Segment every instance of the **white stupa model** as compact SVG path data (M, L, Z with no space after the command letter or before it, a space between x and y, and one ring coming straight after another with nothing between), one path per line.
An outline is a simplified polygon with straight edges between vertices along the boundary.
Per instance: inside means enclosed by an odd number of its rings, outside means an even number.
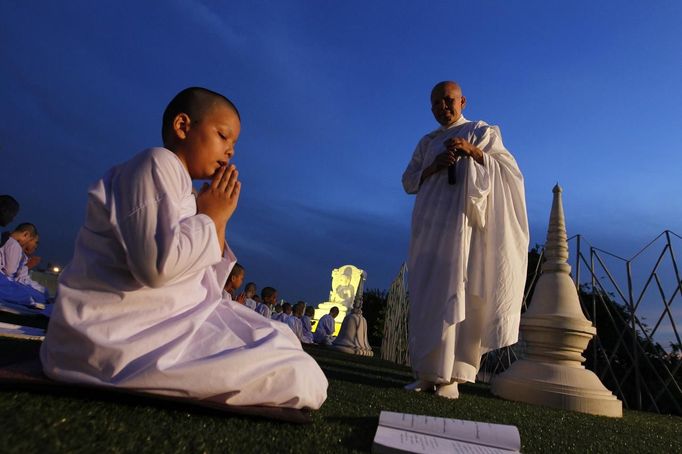
M494 378L491 391L502 398L598 415L613 417L622 417L622 402L606 389L597 376L581 364L586 359L581 355L596 332L596 328L585 317L581 309L576 287L570 276L571 267L568 263L568 246L561 195L562 190L557 183L553 190L554 195L545 250L545 261L529 308L522 317L520 325L521 338L526 342L525 356L511 365L509 369Z

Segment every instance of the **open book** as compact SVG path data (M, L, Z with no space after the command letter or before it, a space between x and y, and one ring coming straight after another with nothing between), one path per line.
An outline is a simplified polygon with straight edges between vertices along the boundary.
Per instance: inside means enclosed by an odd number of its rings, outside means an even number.
M380 454L389 453L501 453L519 452L521 444L518 429L514 426L410 414L381 411L379 423L371 452Z

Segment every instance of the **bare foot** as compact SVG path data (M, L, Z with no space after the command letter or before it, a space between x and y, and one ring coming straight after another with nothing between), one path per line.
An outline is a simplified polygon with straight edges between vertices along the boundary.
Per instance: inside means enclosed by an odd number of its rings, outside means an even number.
M421 380L417 380L414 382L404 386L404 389L408 391L420 392L425 391L432 391L436 385L432 382Z
M450 399L459 399L458 382L453 382L455 383L440 385L438 386L435 394L438 396Z

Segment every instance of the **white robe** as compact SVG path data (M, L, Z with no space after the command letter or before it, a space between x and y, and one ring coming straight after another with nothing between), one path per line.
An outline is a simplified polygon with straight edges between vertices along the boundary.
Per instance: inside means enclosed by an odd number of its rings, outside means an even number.
M311 320L309 316L303 315L301 318L302 327L302 331L301 342L309 344L313 342L313 337Z
M412 219L411 237L408 261L408 286L410 298L409 331L410 358L414 370L424 378L445 383L453 378L453 365L456 353L455 340L461 341L455 328L469 317L466 338L478 337L465 354L469 367L463 379L471 381L475 375L481 353L517 342L521 306L525 282L529 236L525 203L523 177L514 159L503 145L499 129L482 122L470 122L462 117L453 126L432 131L420 140L402 179L405 192L416 195ZM448 185L447 170L432 175L419 185L421 174L445 148L444 142L451 137L463 137L483 151L484 165L477 164L473 158L459 158L456 168L456 185Z
M10 237L0 249L0 271L3 275L1 284L0 299L12 303L33 306L35 302L42 304L47 302L49 296L44 287L30 278L28 269L26 265L28 258L24 252L22 247L16 239Z
M288 319L292 316L283 312L279 312L281 313L273 313L272 315L272 319L278 321L282 323L287 323Z
M258 303L254 300L250 298L246 298L245 301L244 305L249 308L255 311Z
M321 317L318 323L316 330L313 334L313 339L315 343L322 344L330 344L332 339L333 334L335 329L335 320L330 314L326 314Z
M285 323L289 326L293 333L295 334L299 341L302 341L303 331L302 321L297 317L292 315L288 316Z
M196 213L196 204L189 175L176 155L162 147L143 151L127 162L112 169L90 189L85 223L78 234L73 259L60 276L56 305L40 352L45 374L60 381L127 388L157 394L207 399L235 405L257 405L319 408L326 398L327 380L316 362L302 350L300 344L289 328L266 319L242 305L222 300L222 289L236 260L228 246L222 257L214 223L208 216Z
M256 308L255 311L256 312L264 317L268 319L271 319L271 307L266 304L262 302L258 303Z

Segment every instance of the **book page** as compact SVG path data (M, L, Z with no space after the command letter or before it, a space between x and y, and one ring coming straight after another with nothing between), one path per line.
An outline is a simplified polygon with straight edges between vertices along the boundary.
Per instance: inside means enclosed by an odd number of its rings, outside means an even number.
M382 411L379 420L379 425L423 434L512 451L520 451L520 437L518 429L514 426L462 420L456 419Z
M386 453L399 453L403 452L410 453L439 454L443 453L486 454L509 454L510 451L487 446L478 445L451 439L433 436L415 432L387 427L383 426L379 426L375 436L372 451L379 454Z

